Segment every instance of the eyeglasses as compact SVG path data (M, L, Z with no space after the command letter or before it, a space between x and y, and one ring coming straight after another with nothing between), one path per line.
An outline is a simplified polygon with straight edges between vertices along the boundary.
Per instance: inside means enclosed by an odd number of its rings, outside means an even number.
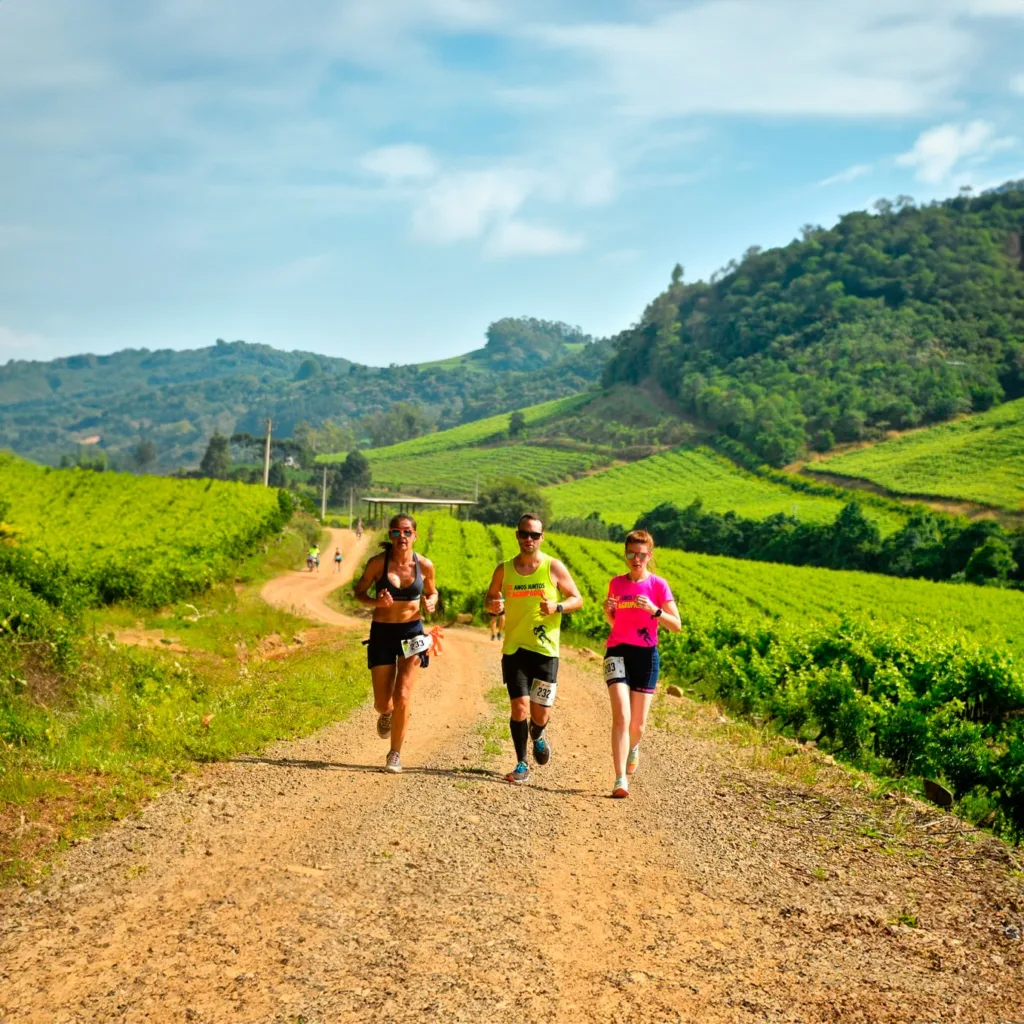
M394 538L405 537L411 537L414 531L411 529L389 529L389 535Z
M626 552L625 557L629 560L633 561L638 560L645 560L651 557L649 552Z
M542 532L523 530L517 530L517 536L521 539L527 539L538 540L543 536Z

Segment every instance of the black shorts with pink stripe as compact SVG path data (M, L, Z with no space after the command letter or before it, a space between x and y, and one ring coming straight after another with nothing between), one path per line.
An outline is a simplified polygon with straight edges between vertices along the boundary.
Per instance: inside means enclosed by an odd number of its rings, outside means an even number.
M619 644L606 649L605 660L605 678L608 685L619 683L627 684L631 692L654 693L658 682L660 662L659 650L657 646L640 646L629 644Z

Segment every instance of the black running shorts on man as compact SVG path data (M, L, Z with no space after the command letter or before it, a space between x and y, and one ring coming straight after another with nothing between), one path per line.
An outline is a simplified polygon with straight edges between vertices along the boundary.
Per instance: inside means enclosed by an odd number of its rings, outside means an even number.
M506 686L510 699L529 697L532 684L536 680L553 684L557 683L559 659L524 648L520 648L513 653L503 655L501 663L503 680Z

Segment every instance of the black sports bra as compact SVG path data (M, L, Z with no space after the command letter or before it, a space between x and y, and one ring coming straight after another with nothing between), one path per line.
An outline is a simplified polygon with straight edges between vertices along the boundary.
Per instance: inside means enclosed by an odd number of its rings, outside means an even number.
M423 579L417 554L413 552L413 562L415 569L415 575L411 584L406 587L396 587L390 580L388 576L388 566L390 554L390 550L386 550L382 573L376 583L376 592L378 596L385 591L389 592L395 601L418 601L424 592Z

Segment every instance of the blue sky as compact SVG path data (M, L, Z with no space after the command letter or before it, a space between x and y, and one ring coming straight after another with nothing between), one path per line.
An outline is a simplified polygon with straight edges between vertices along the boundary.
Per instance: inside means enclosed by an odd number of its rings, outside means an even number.
M920 201L1024 177L1024 0L620 0L246 0L0 0L0 361L132 347L198 348L222 337L328 353L376 364L434 359L479 347L491 319L522 314L567 321L600 336L628 327L681 261L688 279L706 276L751 245L785 244L807 223L831 224L840 213L906 192Z

